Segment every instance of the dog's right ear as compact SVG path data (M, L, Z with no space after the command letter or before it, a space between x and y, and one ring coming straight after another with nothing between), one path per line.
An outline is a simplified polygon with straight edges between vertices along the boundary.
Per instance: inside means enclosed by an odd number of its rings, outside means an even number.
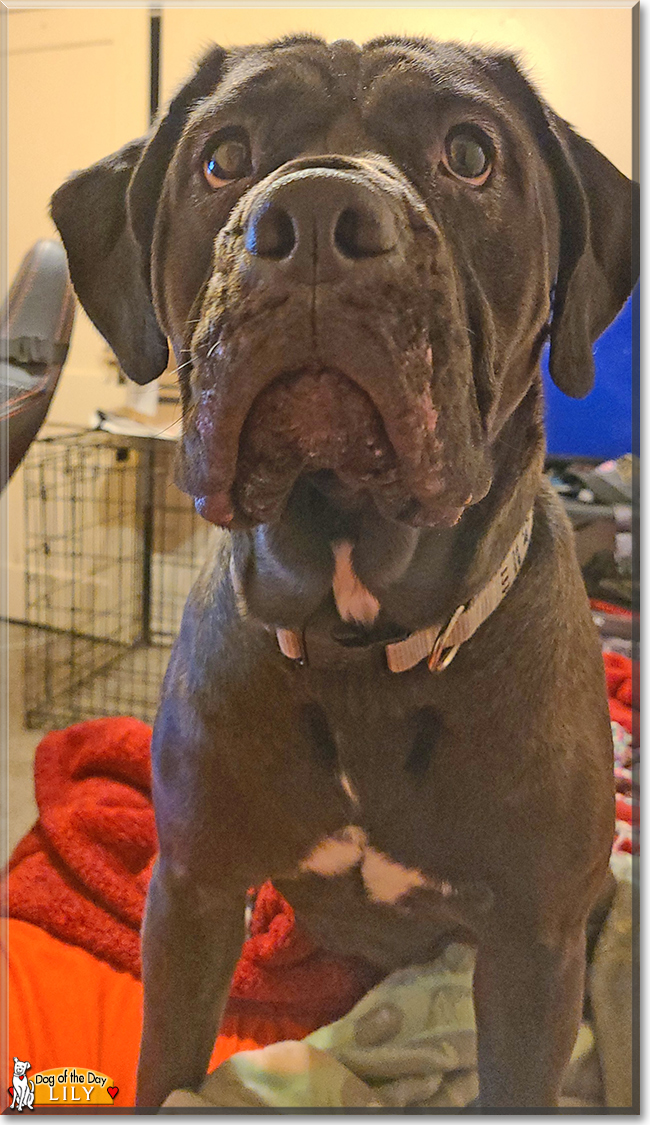
M167 169L193 103L209 94L220 79L226 52L217 46L203 59L191 80L175 96L153 134L137 140L66 181L52 196L51 213L66 248L72 284L85 311L114 351L124 372L137 383L146 384L164 372L168 359L168 344L155 315L151 296L150 255L156 213Z
M143 137L66 181L54 194L51 204L52 217L61 235L67 254L71 279L80 302L92 321L110 345L127 375L138 383L148 383L164 371L168 358L167 343L157 321L143 271L140 251L127 218L126 197L132 175L147 145L147 140Z

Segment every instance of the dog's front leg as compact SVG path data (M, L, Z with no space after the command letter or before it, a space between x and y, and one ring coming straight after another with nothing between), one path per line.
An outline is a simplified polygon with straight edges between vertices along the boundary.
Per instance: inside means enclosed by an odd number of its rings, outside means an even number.
M475 973L474 990L478 1035L480 1108L551 1108L557 1106L563 1074L575 1042L582 1011L585 963L585 938L583 930L551 943L522 938L515 940L507 937L501 942L479 948Z
M245 891L217 884L212 873L206 873L205 881L176 872L163 860L159 858L152 877L147 902L143 938L144 1021L138 1076L136 1104L141 1107L158 1107L175 1087L197 1087L205 1076L230 982L244 939Z

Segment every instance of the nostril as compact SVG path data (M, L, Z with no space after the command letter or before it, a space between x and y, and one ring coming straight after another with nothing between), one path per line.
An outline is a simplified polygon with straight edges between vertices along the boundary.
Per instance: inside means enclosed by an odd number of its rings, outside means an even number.
M347 257L354 258L365 256L360 246L360 235L361 219L359 213L350 208L346 208L340 215L336 224L334 235L334 239L337 249Z
M378 214L364 208L344 208L337 221L334 232L334 241L337 249L345 256L352 259L364 258L388 252L394 248L396 241L395 223L391 213L383 210Z
M272 202L252 213L248 222L244 240L247 250L255 256L277 259L282 259L290 256L296 244L296 238L292 221L287 211Z

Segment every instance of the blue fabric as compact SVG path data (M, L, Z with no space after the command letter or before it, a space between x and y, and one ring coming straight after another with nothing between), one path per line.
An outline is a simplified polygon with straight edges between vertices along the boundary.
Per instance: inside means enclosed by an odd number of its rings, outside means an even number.
M577 400L567 397L552 383L548 370L548 346L544 352L542 360L548 454L558 456L585 456L603 460L618 457L631 451L638 454L638 427L633 414L639 414L634 404L638 402L638 348L633 347L634 331L639 322L639 289L638 285L619 314L594 345L596 375L593 389L585 399Z

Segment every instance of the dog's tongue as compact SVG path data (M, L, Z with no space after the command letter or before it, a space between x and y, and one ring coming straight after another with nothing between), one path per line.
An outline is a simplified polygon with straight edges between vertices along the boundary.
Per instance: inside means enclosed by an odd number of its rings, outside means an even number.
M327 469L335 471L346 484L361 489L394 470L394 455L379 414L367 395L348 378L338 372L326 371L293 374L274 381L254 402L241 435L237 473L237 499L240 506L255 519L266 520L277 513L278 506L284 502L299 473Z

